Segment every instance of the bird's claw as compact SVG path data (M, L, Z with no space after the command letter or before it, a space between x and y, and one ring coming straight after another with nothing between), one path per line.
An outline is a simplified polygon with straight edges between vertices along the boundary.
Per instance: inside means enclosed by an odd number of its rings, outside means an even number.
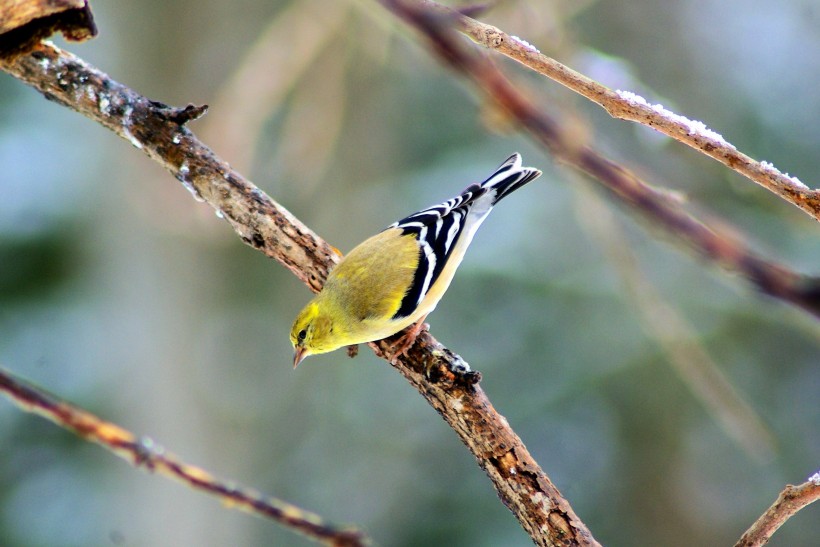
M389 361L392 365L396 365L399 358L405 355L413 345L420 334L425 331L429 331L429 324L422 321L411 327L411 328L391 345L391 352L389 356Z

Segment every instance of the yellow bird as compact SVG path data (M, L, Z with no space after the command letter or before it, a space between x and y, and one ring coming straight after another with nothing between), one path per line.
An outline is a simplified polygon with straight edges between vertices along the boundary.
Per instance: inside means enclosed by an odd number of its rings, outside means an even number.
M289 336L295 349L294 368L307 356L329 352L342 347L379 340L390 336L415 323L415 328L407 334L400 349L393 356L394 360L410 347L428 314L433 311L447 289L476 231L496 203L508 194L541 175L541 170L521 166L521 156L516 153L511 156L483 182L470 185L459 196L406 217L355 247L330 273L322 289L297 316Z

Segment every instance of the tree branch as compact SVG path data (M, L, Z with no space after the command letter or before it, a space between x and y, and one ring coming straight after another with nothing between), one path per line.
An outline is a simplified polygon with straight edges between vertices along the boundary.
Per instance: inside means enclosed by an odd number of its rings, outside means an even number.
M0 0L0 56L12 56L28 52L42 40L60 31L67 40L76 41L83 41L95 36L97 32L92 13L87 0Z
M282 207L220 159L185 127L167 115L167 106L148 100L80 59L50 44L43 44L30 54L13 60L0 60L0 67L40 91L47 98L60 103L103 125L130 142L172 173L199 199L208 202L228 221L243 241L283 264L314 291L320 290L329 270L338 260L338 252ZM589 531L532 457L503 416L499 415L477 383L480 374L460 372L465 362L424 332L410 351L394 365L451 426L474 455L491 480L499 496L538 545L598 545ZM389 350L389 342L370 344L380 356Z
M186 463L145 437L138 438L132 433L112 423L104 421L98 417L17 378L10 372L0 368L0 390L22 409L38 414L85 439L99 445L133 465L170 478L196 490L200 490L221 500L225 506L236 508L249 513L276 521L297 532L328 545L339 547L361 547L370 543L364 533L351 527L339 527L327 523L319 516L279 499L262 495L249 489L236 486L216 478L204 470Z
M640 179L624 167L604 157L587 144L578 142L577 135L561 126L556 120L534 106L527 96L509 81L495 65L459 40L452 28L460 14L430 9L431 2L419 0L380 0L383 5L421 32L441 59L453 69L468 76L488 97L502 108L555 158L588 175L616 198L640 213L654 224L664 228L674 239L695 249L703 256L729 270L743 275L763 293L792 304L820 318L820 280L797 273L778 263L755 254L745 242L714 222L712 226L706 225L688 213L668 194L660 191Z
M797 486L789 485L782 491L774 503L743 535L734 547L759 547L765 545L774 533L790 518L804 507L820 499L820 472L813 474L806 482Z
M812 190L795 177L784 174L767 162L759 162L744 154L718 134L706 128L703 124L673 113L659 105L650 104L635 94L620 90L614 91L578 72L543 54L530 44L495 27L475 20L462 13L430 0L419 0L420 5L453 19L458 30L486 48L497 51L576 92L602 107L613 117L642 124L689 146L710 157L796 206L820 222L820 190Z

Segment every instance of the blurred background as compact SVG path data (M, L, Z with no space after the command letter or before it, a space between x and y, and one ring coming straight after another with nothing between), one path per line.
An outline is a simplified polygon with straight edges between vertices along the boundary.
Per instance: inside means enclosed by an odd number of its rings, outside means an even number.
M160 1L91 3L101 34L89 43L64 47L150 98L175 105L208 103L211 113L190 127L221 156L343 252L400 217L449 197L484 176L515 150L546 175L506 200L484 224L443 302L429 319L433 334L483 373L483 388L595 535L604 545L732 545L788 483L800 483L820 466L820 328L808 315L755 293L745 281L703 263L609 202L588 182L554 163L428 53L408 31L373 1ZM531 543L455 435L399 374L365 348L354 361L342 352L311 358L293 372L288 327L311 294L284 267L242 244L227 224L130 144L4 74L0 76L0 365L220 476L287 499L336 522L358 524L381 545L513 546ZM611 87L628 89L709 126L752 157L766 160L815 188L820 134L820 6L812 0L552 1L502 1L482 18ZM11 546L312 545L276 525L226 508L208 497L134 468L3 399L0 403L0 545ZM690 149L635 125L617 121L570 92L499 57L499 63L547 109L648 181L686 195L693 213L713 215L741 230L760 252L804 272L820 272L819 225L798 209ZM774 536L771 546L810 546L820 542L820 506L803 510ZM703 368L713 371L706 381L691 379ZM650 318L660 310L672 315L662 323ZM718 404L705 402L716 388Z

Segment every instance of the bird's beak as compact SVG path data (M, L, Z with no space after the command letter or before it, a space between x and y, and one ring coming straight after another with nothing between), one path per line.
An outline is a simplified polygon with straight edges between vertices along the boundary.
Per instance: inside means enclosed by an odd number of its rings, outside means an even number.
M308 356L305 346L296 346L294 354L294 363L293 367L295 370L302 360Z

